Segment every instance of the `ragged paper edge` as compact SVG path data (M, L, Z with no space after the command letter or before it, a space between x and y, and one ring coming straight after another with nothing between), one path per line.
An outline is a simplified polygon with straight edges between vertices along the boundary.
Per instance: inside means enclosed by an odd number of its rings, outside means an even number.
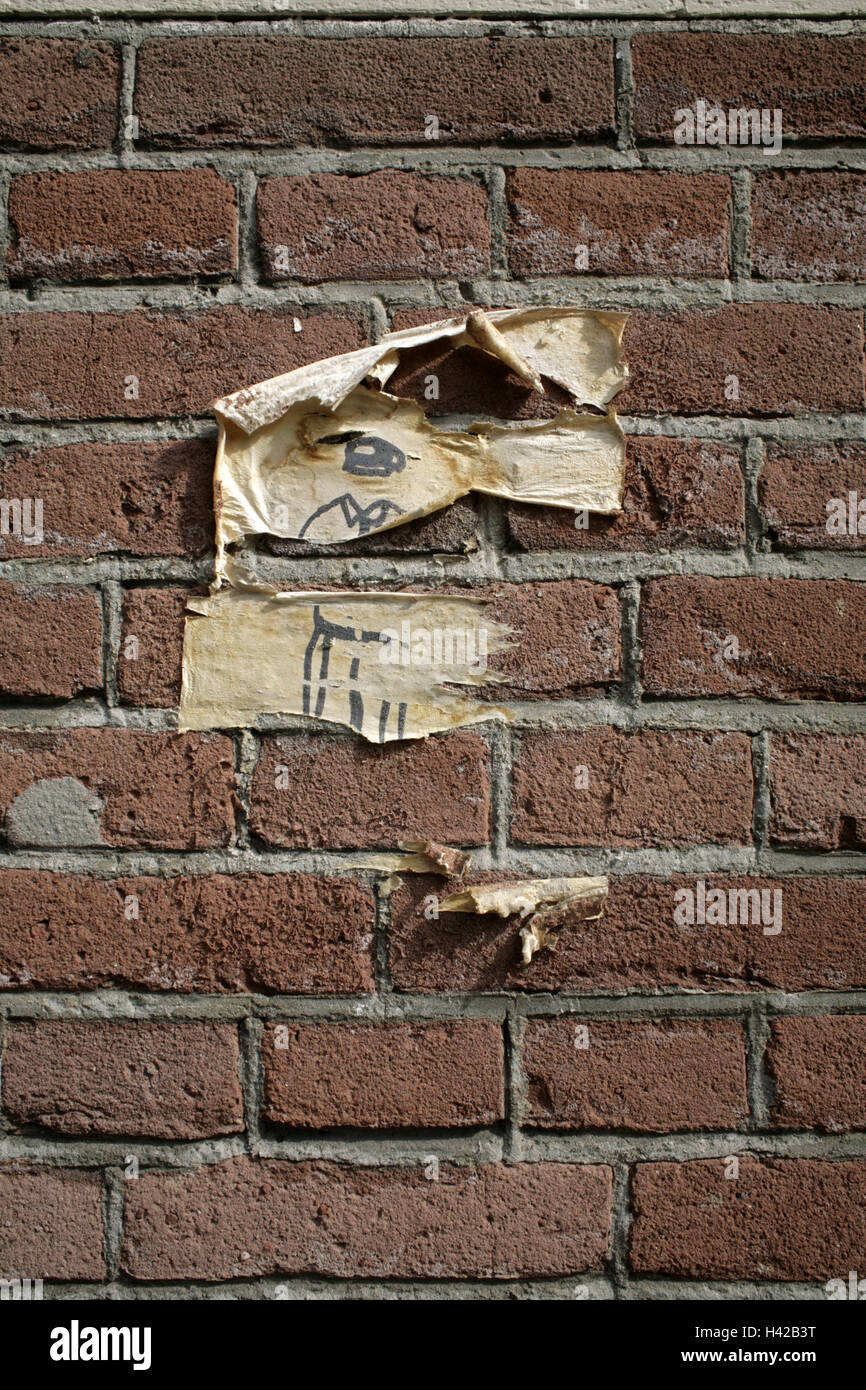
M603 914L609 887L608 877L576 877L529 880L472 885L440 901L439 912L494 913L504 918L516 915L525 922L520 931L523 963L528 965L539 950L556 950L559 937L559 929L576 921L594 921Z
M399 840L398 844L403 853L393 853L375 856L364 861L353 861L347 868L384 872L392 876L385 885L387 891L379 896L387 896L390 889L398 883L400 874L411 873L427 875L436 874L449 878L462 879L471 866L472 854L432 840Z

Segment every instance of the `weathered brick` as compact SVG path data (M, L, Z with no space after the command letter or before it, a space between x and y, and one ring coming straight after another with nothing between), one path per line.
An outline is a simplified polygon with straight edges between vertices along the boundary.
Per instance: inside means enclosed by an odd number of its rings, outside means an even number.
M357 318L329 313L303 315L301 332L294 331L295 306L253 310L227 304L210 311L139 310L122 313L19 313L0 315L0 411L0 417L30 419L144 418L208 413L213 398L297 367L362 345L364 338Z
M512 836L521 844L668 845L747 843L751 838L753 780L750 741L744 734L646 731L627 733L611 728L592 728L577 732L544 732L523 734L514 767Z
M14 1022L8 1026L3 1059L3 1107L14 1125L34 1125L64 1134L190 1139L243 1130L243 1100L238 1077L238 1038L235 1026L208 1022L176 1023L138 1022L73 1022L43 1020Z
M430 344L404 351L398 368L389 379L387 388L389 392L415 400L427 415L459 414L470 415L473 419L538 420L553 418L560 409L574 406L566 391L549 382L546 395L536 392L491 355L470 347L454 350L449 345ZM449 311L440 309L423 313L397 313L392 320L393 331L449 316ZM432 400L427 393L430 377L435 377L437 395Z
M296 874L252 874L106 879L24 870L0 872L0 987L83 991L115 987L162 991L214 993L350 994L372 991L373 902L370 892L348 878L332 879Z
M108 147L117 135L121 72L120 49L112 43L28 36L0 39L0 87L5 95L0 116L0 143L38 149Z
M90 589L71 588L34 589L0 582L0 629L4 635L0 657L0 694L16 698L33 697L70 698L82 692L99 690L102 686L102 613L98 595Z
M316 283L326 280L439 278L484 274L489 267L490 251L486 190L472 180L421 175L393 170L381 170L365 175L313 174L266 180L259 187L257 202L259 248L269 279L295 279Z
M427 553L462 554L478 548L479 517L476 500L468 496L424 518L342 543L323 545L306 541L273 537L262 537L260 544L267 553L291 557L409 553Z
M627 459L622 511L613 518L590 513L588 527L576 526L572 514L555 509L525 504L508 504L507 512L511 540L525 550L655 551L676 548L731 548L744 543L744 486L737 449L707 440L631 435L627 441Z
M234 188L209 169L152 171L127 169L26 174L13 177L9 195L9 218L12 241L6 265L11 280L37 278L60 281L165 278L214 275L231 272L237 266L237 212Z
M439 142L462 143L523 140L566 140L612 130L614 123L613 46L609 39L556 37L538 38L386 37L330 40L305 38L181 38L144 42L138 53L135 103L143 137L157 144L181 143L201 146L264 145L428 144L428 115L439 118Z
M753 416L864 409L863 316L856 310L809 305L754 303L730 305L718 309L672 313L635 312L628 320L623 340L623 355L630 368L630 382L616 399L616 409L623 413L667 413Z
M775 1090L772 1112L772 1123L779 1128L813 1128L831 1133L866 1128L866 1096L862 1081L864 1049L866 1045L866 1015L829 1017L791 1017L773 1021L764 1065Z
M720 887L727 894L758 890L769 895L759 906L769 908L761 922L771 918L780 891L782 931L767 935L753 914L727 913L727 925L678 925L674 918L680 890L698 891L696 877L612 876L604 914L599 920L561 930L556 952L540 951L528 966L521 965L520 919L450 913L429 916L429 895L443 899L451 889L433 876L412 876L391 897L390 970L396 990L411 992L594 991L659 991L854 990L866 985L866 880L861 878L795 875L780 879L706 877L705 891Z
M38 546L10 535L0 535L0 558L82 556L118 552L140 556L198 556L213 545L213 487L214 443L208 439L167 440L112 443L90 441L56 447L17 449L0 458L0 484L6 498L42 499L44 540Z
M265 1079L263 1114L271 1122L303 1129L344 1127L375 1128L443 1128L492 1124L504 1115L502 1025L492 1020L456 1020L422 1023L399 1022L382 1024L326 1023L270 1025L262 1042Z
M0 1276L52 1280L102 1280L107 1276L103 1252L103 1188L100 1174L53 1168L38 1168L19 1163L4 1163L0 1168Z
M617 592L606 586L575 580L536 583L502 584L483 591L490 597L486 615L512 629L511 648L490 658L489 668L503 679L501 684L491 685L484 693L491 699L563 698L599 692L621 677L621 616Z
M830 1162L811 1159L761 1159L742 1153L736 1180L727 1177L724 1157L680 1163L646 1163L635 1166L632 1184L633 1221L630 1239L630 1263L636 1272L728 1280L740 1278L807 1280L846 1276L849 1269L862 1267L866 1244L866 1162Z
M127 729L83 728L30 734L7 732L0 735L0 811L5 817L5 837L15 846L65 847L102 844L160 849L192 849L229 844L234 834L234 766L232 742L224 736L141 732Z
M117 686L122 702L151 707L174 708L178 706L181 691L183 639L186 606L191 591L177 588L167 589L145 588L124 591L122 603L122 631L117 669Z
M816 171L766 174L754 181L752 193L752 259L755 272L762 278L816 282L866 280L866 174L848 170L844 172Z
M866 756L866 736L805 735L786 733L775 736L772 741L770 773L770 837L775 843L821 850L861 850L866 848L866 784L862 775Z
M357 738L321 736L273 737L263 739L261 755L253 777L250 800L250 825L253 832L271 844L309 848L396 847L403 838L430 838L458 844L484 844L489 836L490 792L489 754L483 741L476 733L461 731L444 736L379 746L361 743Z
M676 576L645 584L641 603L642 681L647 694L676 696L755 695L770 698L857 700L866 697L866 585L843 581L692 577Z
M621 172L524 168L510 172L506 183L510 220L507 237L509 263L512 273L520 276L573 274L575 268L596 275L656 275L727 276L728 248L731 189L728 176L703 173L685 175L651 172Z
M782 547L834 549L852 549L866 547L866 445L858 442L820 443L822 444L786 442L768 443L765 462L758 479L759 502L772 538Z
M618 1129L664 1133L681 1130L736 1128L748 1114L745 1037L741 1024L726 1020L609 1021L597 1018L558 1017L528 1020L524 1044L523 1067L527 1085L526 1124L547 1129Z
M745 108L781 109L784 134L810 138L862 138L866 133L866 43L859 37L780 34L735 34L718 32L667 32L635 35L631 45L635 93L635 127L638 138L672 140L676 110L692 106L700 98L725 110Z
M259 1162L238 1158L189 1172L143 1173L135 1184L127 1184L122 1267L133 1278L147 1280L189 1278L216 1280L279 1273L306 1273L334 1277L472 1277L484 1279L565 1274L600 1268L606 1262L609 1241L611 1170L603 1166L554 1164L441 1166L434 1181L419 1167L349 1167L327 1162Z

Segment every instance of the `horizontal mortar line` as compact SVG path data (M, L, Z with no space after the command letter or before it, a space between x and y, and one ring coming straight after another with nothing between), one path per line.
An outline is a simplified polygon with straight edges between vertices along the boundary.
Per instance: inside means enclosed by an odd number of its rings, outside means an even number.
M661 1301L667 1300L758 1301L814 1301L825 1296L825 1280L810 1280L781 1282L777 1280L751 1281L740 1279L728 1281L666 1279L655 1275L641 1276L632 1272L628 1284L619 1296L626 1301L646 1300Z
M33 586L60 584L89 588L109 581L140 587L152 587L161 580L190 585L210 582L213 578L214 562L212 553L195 560L176 557L142 557L107 555L97 555L92 558L71 556L54 559L16 559L0 560L0 580Z
M173 417L147 417L128 419L112 417L69 420L15 420L8 418L0 420L0 446L9 450L17 446L49 447L81 442L130 443L169 441L216 437L217 423L212 414Z
M661 551L655 555L635 552L611 554L575 551L541 551L505 555L502 560L502 580L514 582L542 582L556 579L577 578L618 583L633 579L698 576L740 578L781 578L866 581L866 552L821 550L749 553L745 548L726 551L712 550Z
M153 1281L133 1283L122 1277L106 1283L43 1281L44 1298L75 1301L94 1297L109 1302L177 1299L203 1301L250 1298L256 1292L262 1300L285 1300L285 1290L299 1298L372 1299L380 1300L389 1296L418 1298L491 1301L501 1298L574 1299L576 1286L587 1290L589 1299L613 1300L613 1284L604 1275L577 1272L569 1276L518 1278L467 1279L457 1275L453 1277L409 1278L337 1277L285 1274L203 1282L196 1280L185 1282ZM806 1289L809 1285L789 1286Z
M619 1134L540 1134L523 1128L522 1162L689 1162L710 1158L724 1158L732 1154L779 1158L808 1158L841 1161L866 1159L866 1133L849 1133L842 1135L826 1135L815 1132L788 1133L784 1132L704 1131L671 1135Z

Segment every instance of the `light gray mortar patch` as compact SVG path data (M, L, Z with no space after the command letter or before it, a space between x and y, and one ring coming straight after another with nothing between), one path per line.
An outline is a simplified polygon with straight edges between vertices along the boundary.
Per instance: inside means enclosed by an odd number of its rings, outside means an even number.
M68 848L105 844L101 832L101 818L105 803L74 777L38 779L16 796L6 812L5 829L8 842L15 847Z

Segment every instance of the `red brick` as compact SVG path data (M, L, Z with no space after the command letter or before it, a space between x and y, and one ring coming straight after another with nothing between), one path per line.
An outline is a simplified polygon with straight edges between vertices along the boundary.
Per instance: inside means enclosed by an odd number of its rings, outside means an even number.
M612 518L590 513L588 528L578 528L572 515L556 509L510 503L507 510L510 538L526 551L569 550L648 552L678 548L734 548L744 541L744 486L737 449L707 440L630 436L627 441L627 463L622 512Z
M775 1020L771 1026L771 1034L765 1058L765 1067L775 1090L771 1119L776 1127L791 1129L813 1128L832 1133L866 1128L866 1096L863 1085L863 1057L866 1046L866 1015L830 1017L794 1017Z
M0 655L0 694L15 698L38 697L70 698L84 691L96 691L102 688L102 614L98 595L93 590L72 588L34 589L0 582L0 628L3 634L3 646Z
M0 39L0 87L4 94L3 110L0 114L0 143L39 149L108 147L117 135L121 69L120 49L111 43L27 36Z
M866 849L866 785L862 776L866 754L866 736L803 735L786 733L774 737L771 750L770 789L771 802L770 837L775 843L821 850Z
M295 874L253 874L107 879L22 870L0 872L0 986L14 989L90 990L113 987L186 993L353 994L372 990L373 901L369 892L348 878L331 879Z
M424 138L428 114L439 116L439 143L477 143L522 140L563 140L610 131L614 124L613 48L610 39L555 37L501 38L395 37L319 39L305 38L181 38L144 42L138 53L135 101L143 138L158 144L180 143L206 147L244 145L436 144Z
M127 1022L67 1022L53 1021L13 1022L8 1027L3 1062L3 1107L14 1125L34 1125L67 1135L133 1136L187 1140L243 1130L243 1102L238 1076L238 1038L235 1026L206 1022L185 1023Z
M122 1267L131 1277L144 1280L193 1278L219 1280L279 1273L306 1273L330 1277L472 1277L484 1279L569 1274L602 1267L607 1257L610 1219L611 1170L603 1166L535 1163L522 1165L442 1166L429 1178L422 1166L377 1168L341 1166L330 1162L258 1162L237 1158L190 1172L143 1173L136 1183L127 1184Z
M122 631L117 669L117 686L122 702L150 707L177 708L179 701L182 678L183 635L186 605L190 595L190 590L145 588L125 591L122 603Z
M784 133L809 138L862 138L866 133L866 43L860 38L770 34L734 34L717 32L667 32L636 35L632 41L632 61L635 89L635 129L639 138L672 140L676 110L690 106L699 98L725 108L781 108Z
M329 313L301 315L302 332L294 332L295 306L254 310L228 305L209 311L133 311L122 313L17 313L0 316L0 363L8 363L7 371L0 371L0 416L24 419L146 418L207 413L215 397L290 370L302 364L362 346L364 336L356 319ZM125 398L133 376L138 380L138 398Z
M144 556L187 556L201 554L213 546L213 487L214 443L208 439L168 440L108 443L90 441L57 447L21 449L7 453L0 463L0 482L5 497L42 498L44 541L34 546L10 536L0 536L0 558L86 556L115 552Z
M6 816L6 835L14 845L68 846L102 844L160 849L198 849L229 844L234 834L234 766L232 742L224 736L141 732L126 729L86 728L32 734L7 732L0 735L0 812Z
M485 688L486 697L494 700L517 699L563 698L600 692L621 677L621 615L617 592L607 586L576 580L496 585L485 591L490 597L487 615L512 630L511 648L490 658L490 670L502 677L502 683Z
M306 541L266 536L259 543L268 554L297 557L409 553L465 554L478 548L479 515L473 497L466 497L428 516L381 532L335 544L317 544Z
M458 844L485 844L489 834L490 792L489 755L484 741L475 733L462 731L443 736L381 746L362 743L356 738L320 736L272 737L263 739L261 755L253 777L250 801L250 828L267 843L302 848L353 848L383 846L396 847L401 839L422 837ZM289 786L281 790L275 783L287 777Z
M866 585L844 581L700 577L669 577L645 584L641 601L642 681L647 694L679 696L760 696L766 698L857 700L866 698Z
M26 174L13 177L9 197L9 218L12 240L6 269L12 281L33 278L61 281L166 278L215 275L233 271L237 264L237 212L234 188L209 169L151 171L127 169Z
M540 420L553 418L560 409L573 407L573 402L565 391L550 382L546 395L536 392L514 374L507 371L498 359L471 347L454 350L448 345L428 344L403 352L399 367L389 379L387 388L390 393L414 399L427 415L459 414L470 415L473 419ZM393 320L393 331L422 322L449 316L449 310L440 309L422 314L398 313ZM426 394L429 376L435 376L439 395L431 401Z
M778 442L769 444L758 482L759 502L772 537L781 546L798 548L851 549L866 547L866 505L858 517L858 504L866 501L866 445L858 442L813 444L809 443ZM844 530L841 535L835 520L832 533L828 531L828 522L837 515L837 509L827 507L833 499L840 499L844 506ZM850 511L850 494L855 491L853 515Z
M315 283L326 280L439 278L483 274L489 269L490 251L486 190L472 180L429 176L382 169L366 175L314 174L267 180L259 186L257 201L259 248L269 279L295 279Z
M847 169L844 173L827 171L766 174L754 181L752 195L752 251L754 271L762 278L804 281L861 281L866 279L866 174Z
M616 409L623 413L667 413L753 416L864 409L863 320L860 311L807 305L754 303L730 305L718 309L675 313L636 312L628 319L623 340L623 355L630 368L630 383L616 399ZM738 400L725 397L734 390L730 377L737 377Z
M598 275L652 275L685 274L693 276L727 276L730 205L730 182L727 176L701 173L686 175L650 172L620 172L524 168L509 172L507 182L510 222L507 234L509 266L517 276L574 274L575 269ZM576 264L577 248L585 248L586 265Z
M730 1020L607 1021L598 1017L530 1019L527 1024L523 1056L528 1102L523 1124L548 1129L616 1129L662 1133L700 1129L734 1129L748 1116L745 1039L742 1025Z
M544 732L523 734L514 768L512 836L521 844L650 846L746 843L751 839L753 784L750 741L744 734L646 731L627 733L611 728L592 728L577 732ZM577 787L578 768L586 768L588 787Z
M722 1157L694 1162L637 1164L632 1181L633 1222L630 1241L630 1261L634 1271L694 1278L810 1279L846 1278L848 1269L861 1267L866 1246L866 1162L829 1162L811 1159L761 1159L745 1154L739 1156L739 1177L726 1178L727 1160Z
M495 1020L464 1020L424 1023L401 1022L384 1024L324 1023L273 1025L266 1030L263 1046L265 1081L263 1114L270 1122L302 1129L348 1127L394 1129L407 1127L442 1128L492 1124L504 1115L502 1028Z
M452 913L431 916L430 895L443 899L452 889L433 876L413 876L391 895L390 970L396 990L421 993L482 991L575 992L670 991L853 990L866 985L866 879L799 875L779 879L706 877L706 890L782 892L782 932L766 936L761 925L679 926L673 919L679 889L696 890L696 877L612 876L604 915L597 921L561 930L556 952L540 951L528 967L521 964L520 920ZM771 911L776 899L765 900Z
M0 1168L0 1270L3 1276L47 1280L103 1280L106 1276L103 1248L103 1189L100 1174L53 1168L38 1168L18 1163L4 1163Z

